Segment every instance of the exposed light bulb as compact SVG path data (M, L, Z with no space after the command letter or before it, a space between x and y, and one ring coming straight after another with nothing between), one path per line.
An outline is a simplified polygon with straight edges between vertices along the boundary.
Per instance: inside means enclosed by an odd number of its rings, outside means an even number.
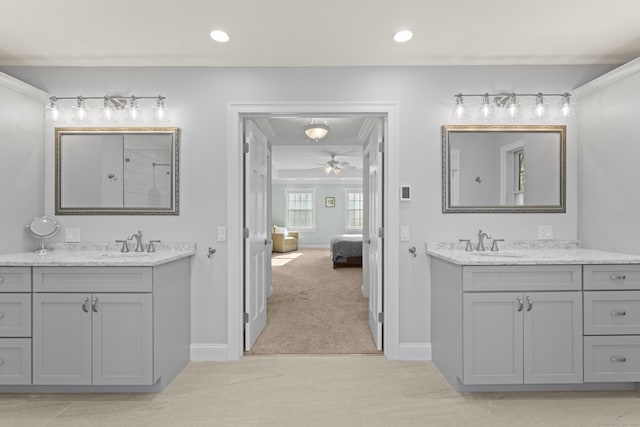
M505 112L507 119L514 120L518 119L520 115L520 103L514 92L509 97L505 110Z
M562 97L559 104L559 113L561 117L566 118L570 117L574 114L574 109L571 104L571 96L569 93L565 93Z
M134 122L143 122L142 111L138 104L137 98L132 95L129 103L127 107L126 106L127 112L126 117L127 121Z
M62 115L63 109L56 97L53 96L49 98L50 102L46 107L47 115L49 121L54 122L62 122Z
M337 175L341 173L342 169L342 168L336 166L334 170L334 173Z
M467 116L467 109L463 99L462 93L457 95L455 95L456 101L456 103L452 111L452 119L456 120L460 120L466 118Z
M103 105L100 112L100 120L110 122L116 121L117 117L117 110L115 109L110 97L105 95Z
M165 97L159 95L157 99L156 103L153 107L154 111L154 116L156 120L161 122L165 122L169 121L168 109L166 105Z
M77 102L75 107L73 107L73 120L79 122L89 122L89 108L87 107L85 99L81 96L77 97Z
M488 120L494 117L494 106L491 102L488 93L485 93L482 100L482 103L479 110L479 118L482 120Z
M331 166L327 166L324 170L324 173L328 175L330 175L333 169Z
M532 120L539 120L543 119L547 116L548 110L548 105L545 101L542 93L538 93L536 96L535 105L534 103L532 114Z

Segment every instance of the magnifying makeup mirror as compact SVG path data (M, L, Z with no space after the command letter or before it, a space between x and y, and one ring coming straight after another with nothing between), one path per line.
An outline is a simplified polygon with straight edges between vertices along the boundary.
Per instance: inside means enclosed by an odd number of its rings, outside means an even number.
M41 239L40 248L35 250L34 252L40 254L46 254L48 251L45 246L45 239L54 236L59 230L59 224L53 218L46 216L36 217L29 223L25 226L26 230L33 236Z

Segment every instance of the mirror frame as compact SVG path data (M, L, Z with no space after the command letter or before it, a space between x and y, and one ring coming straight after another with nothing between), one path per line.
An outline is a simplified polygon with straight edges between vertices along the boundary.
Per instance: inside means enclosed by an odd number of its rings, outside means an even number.
M55 128L55 215L179 215L179 128L175 127L71 127L67 128ZM173 142L172 162L173 166L172 195L172 206L168 208L109 208L97 207L71 208L62 206L62 191L61 187L62 175L61 143L63 135L77 135L80 134L167 134L172 136Z
M442 125L442 213L566 213L566 125ZM505 132L558 133L560 138L560 166L560 187L559 191L560 199L558 205L531 205L527 206L505 205L461 205L451 206L450 201L450 144L450 134L463 132Z

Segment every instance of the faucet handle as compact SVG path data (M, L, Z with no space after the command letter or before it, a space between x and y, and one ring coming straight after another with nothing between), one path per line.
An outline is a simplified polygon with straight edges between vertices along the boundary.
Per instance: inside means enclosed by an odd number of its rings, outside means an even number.
M154 243L159 243L162 241L160 240L150 240L148 243L148 245L147 252L151 252L152 253L156 251L154 245Z
M504 239L493 239L491 249L489 250L494 251L499 251L499 247L497 243L498 242L504 242Z
M470 239L459 239L459 242L466 242L466 244L465 251L469 252L473 251L473 247Z
M122 243L121 253L122 252L124 253L129 252L128 241L131 239L128 239L124 240L117 240L114 242L118 243Z

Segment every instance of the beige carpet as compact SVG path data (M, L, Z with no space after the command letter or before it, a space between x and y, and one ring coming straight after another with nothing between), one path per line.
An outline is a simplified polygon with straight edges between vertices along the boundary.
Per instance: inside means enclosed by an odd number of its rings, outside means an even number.
M368 322L368 300L363 297L361 289L362 279L362 269L351 267L333 269L328 249L304 249L283 254L275 253L272 256L273 293L268 300L267 313L267 325L249 354L344 354L377 353Z

